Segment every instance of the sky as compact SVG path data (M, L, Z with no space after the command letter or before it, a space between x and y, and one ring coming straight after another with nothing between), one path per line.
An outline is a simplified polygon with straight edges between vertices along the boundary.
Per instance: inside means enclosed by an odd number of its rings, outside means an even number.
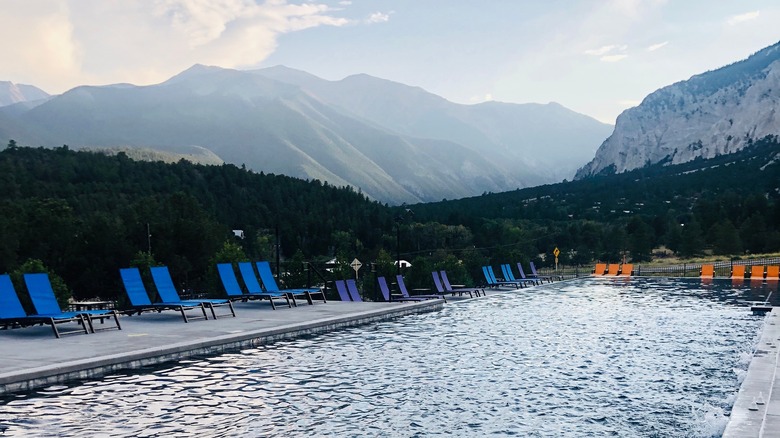
M333 81L362 73L422 88L456 103L473 104L491 100L515 103L556 103L611 125L623 110L638 105L645 96L662 87L740 60L780 40L780 2L775 0L291 0L0 0L0 80L32 85L57 95L77 86L122 83L145 85L160 83L197 63L245 70L284 65Z

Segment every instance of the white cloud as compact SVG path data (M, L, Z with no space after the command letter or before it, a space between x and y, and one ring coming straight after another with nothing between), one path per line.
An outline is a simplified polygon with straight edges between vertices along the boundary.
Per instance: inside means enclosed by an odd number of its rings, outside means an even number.
M646 51L655 51L667 45L668 43L668 41L664 41L664 42L659 43L651 45L652 46L647 47Z
M352 3L352 1L348 0L342 0L341 2L340 0L338 4L342 6L350 6Z
M606 62L617 62L622 60L626 58L628 55L624 54L613 54L615 55L610 55L602 56L599 60Z
M615 52L623 52L627 49L627 45L607 45L596 49L585 50L584 54L596 56L600 56Z
M760 11L756 10L756 11L749 12L742 14L736 15L731 17L727 20L727 24L733 26L748 21L753 20L759 17Z
M390 15L385 13L380 12L376 12L371 14L367 20L368 23L378 23L385 22L389 21L390 17Z
M49 92L58 93L76 85L127 82L142 84L160 82L196 63L208 64L231 68L256 65L274 52L279 35L322 26L343 26L350 21L334 15L337 11L325 5L301 0L219 0L155 0L147 2L125 2L117 0L52 0L44 2L24 0L3 0L4 13L0 15L0 40L5 41L0 47L0 78L39 86Z

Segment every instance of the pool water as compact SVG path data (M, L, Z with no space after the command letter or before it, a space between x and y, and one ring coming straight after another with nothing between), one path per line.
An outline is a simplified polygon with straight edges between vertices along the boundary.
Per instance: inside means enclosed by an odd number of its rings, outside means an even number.
M750 314L743 299L766 293L720 281L704 284L697 279L608 279L586 278L444 305L444 310L197 360L17 395L0 400L0 436L128 436L151 437L188 436L387 436L410 437L421 436L680 437L721 436L764 320Z

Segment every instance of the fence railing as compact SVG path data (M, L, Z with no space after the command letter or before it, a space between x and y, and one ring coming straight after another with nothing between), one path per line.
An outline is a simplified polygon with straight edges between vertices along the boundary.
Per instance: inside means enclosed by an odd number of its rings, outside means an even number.
M699 277L702 265L713 264L715 277L730 277L733 265L756 266L780 265L780 257L740 259L710 262L684 263L669 265L650 265L634 264L634 275L655 276ZM540 269L540 273L547 275L560 275L566 278L573 278L583 276L589 276L592 272L593 266L563 266L556 270L549 268Z

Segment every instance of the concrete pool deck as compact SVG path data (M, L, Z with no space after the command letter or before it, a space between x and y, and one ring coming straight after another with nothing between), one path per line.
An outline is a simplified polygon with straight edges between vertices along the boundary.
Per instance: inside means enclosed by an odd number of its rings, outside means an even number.
M780 347L780 309L774 308L766 317L759 342L754 353L745 378L741 385L731 413L729 422L723 434L723 438L772 437L780 436L780 376L778 359Z
M81 379L97 378L111 373L179 360L195 356L235 351L281 340L328 332L344 328L389 320L408 315L441 310L445 304L443 300L429 300L419 302L389 303L322 301L293 308L277 305L277 310L272 310L268 302L234 302L236 317L224 316L225 308L217 308L218 320L199 319L184 323L180 313L175 311L151 312L133 316L120 316L121 330L112 329L90 334L78 333L55 338L49 325L4 330L0 330L0 395L31 390ZM96 328L114 326L113 320L106 320L103 326L96 322ZM67 323L69 329L76 327L76 323ZM447 296L448 304L454 298Z

